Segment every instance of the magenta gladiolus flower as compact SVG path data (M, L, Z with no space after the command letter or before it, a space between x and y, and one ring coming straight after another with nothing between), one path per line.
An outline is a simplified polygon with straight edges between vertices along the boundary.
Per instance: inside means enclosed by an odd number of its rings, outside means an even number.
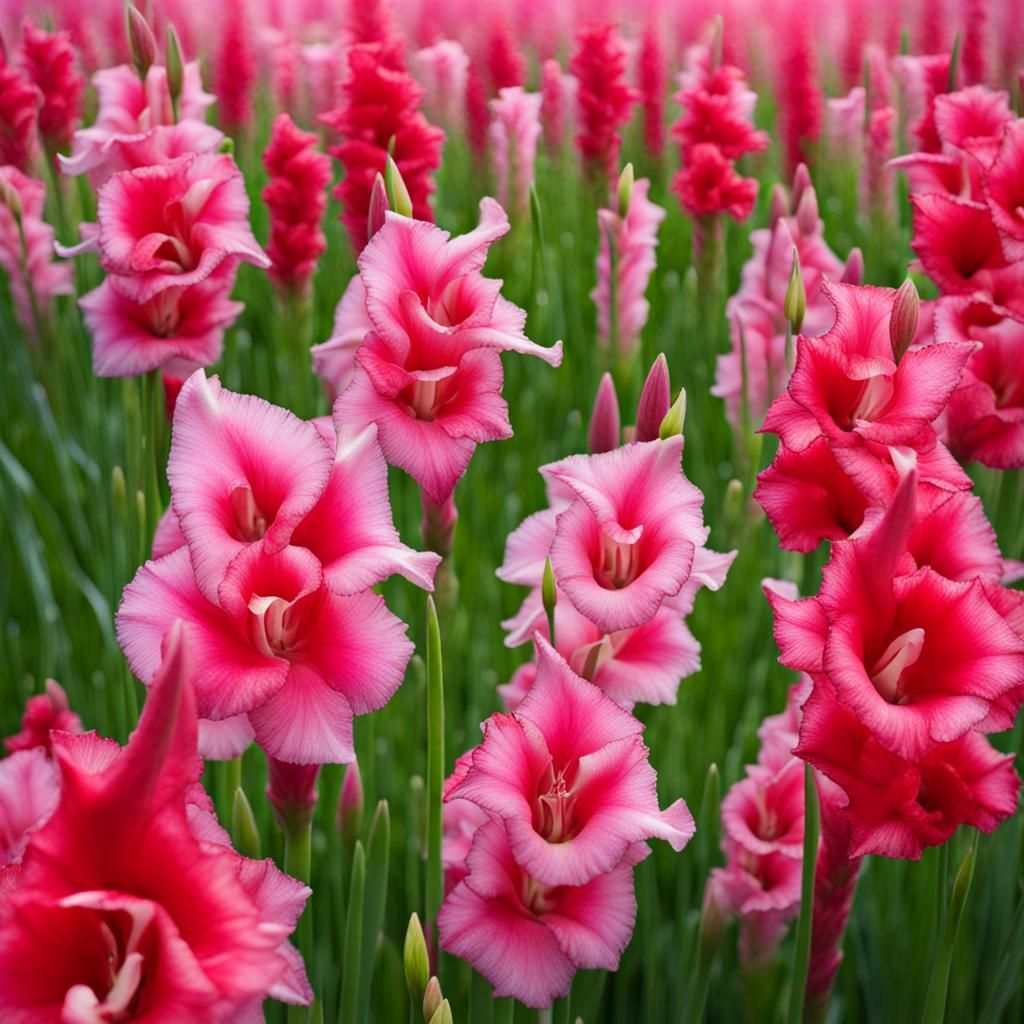
M681 799L662 812L658 806L654 772L648 762L648 751L641 738L642 724L574 672L544 640L538 639L538 675L532 690L511 715L494 715L484 724L484 742L472 752L457 783L446 794L446 799L468 799L504 823L514 861L529 875L546 886L582 885L616 868L632 844L651 838L665 838L678 852L694 833L693 819Z
M407 471L437 505L445 502L464 473L477 444L511 436L507 407L500 394L503 380L500 352L511 351L539 356L553 366L561 362L561 342L544 349L524 335L525 313L500 295L501 282L486 278L480 273L490 245L509 230L504 210L490 198L481 201L481 222L474 231L454 239L434 225L387 212L385 226L378 231L360 256L360 273L366 294L366 309L374 328L356 354L356 373L335 407L339 423L361 425L375 422L387 461Z
M59 803L48 820L31 834L13 885L0 887L0 1015L6 1020L128 1021L161 1019L219 1024L257 1018L266 996L305 1006L313 999L300 955L287 942L311 890L265 861L251 861L236 854L212 814L212 805L198 784L201 765L196 755L196 716L191 683L193 664L186 629L177 624L168 637L165 656L136 731L125 748L95 735L55 734L55 755L61 774Z
M84 731L78 715L70 709L68 698L62 687L51 678L45 682L45 692L29 698L26 704L19 732L5 739L4 745L9 754L41 747L48 756L51 749L51 730L75 734Z
M43 825L57 804L60 790L59 773L43 747L21 749L0 760L0 894L6 886L13 886L17 877L16 870L9 866L19 864L32 832Z
M77 70L75 52L67 32L47 32L38 27L27 17L22 24L22 41L20 61L25 73L39 90L42 100L38 112L38 128L40 136L49 148L54 151L70 142L74 130L81 116L81 99L85 81Z

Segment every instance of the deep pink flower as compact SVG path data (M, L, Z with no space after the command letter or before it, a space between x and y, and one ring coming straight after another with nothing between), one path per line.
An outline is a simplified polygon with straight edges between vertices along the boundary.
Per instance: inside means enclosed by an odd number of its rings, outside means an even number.
M742 177L731 163L713 143L701 143L688 150L685 167L674 178L672 188L686 212L699 218L726 213L739 222L749 217L756 201L758 186L756 179Z
M1024 118L1014 121L1006 127L998 151L985 179L984 194L1007 260L1024 260Z
M495 998L510 996L529 1007L544 1008L568 992L576 969L615 970L632 933L637 911L632 868L650 852L643 843L632 844L614 867L581 885L548 886L532 878L516 861L510 840L500 821L489 821L476 828L466 861L467 873L446 898L437 919L441 948L469 962L492 985Z
M637 94L626 81L626 52L613 23L602 23L581 28L576 32L575 49L568 67L577 80L578 130L576 138L577 147L589 173L609 180L618 166L622 127L630 118Z
M682 799L660 811L655 787L656 777L640 734L643 727L635 718L574 672L546 642L539 638L537 681L512 715L493 715L484 725L484 741L474 750L462 777L445 798L469 800L503 822L513 859L531 877L546 886L583 885L615 869L633 844L655 837L669 841L675 851L681 850L694 834L693 820Z
M503 88L523 87L526 80L526 60L518 48L516 40L505 17L497 15L490 19L489 33L486 42L486 61L491 92L498 95Z
M836 311L835 325L819 338L798 338L796 364L787 389L770 407L762 429L779 435L784 446L792 452L802 452L821 436L833 447L856 447L868 442L915 447L926 452L935 441L932 425L960 380L960 374L973 349L969 344L950 342L912 349L895 362L888 323L896 293L890 289L830 284L823 286Z
M547 147L550 153L557 153L563 147L566 128L567 100L564 74L558 61L552 57L544 61L541 71L541 89L542 101L540 115Z
M654 158L661 158L665 143L665 95L667 87L666 59L657 28L651 23L642 33L638 58L637 78L642 100L645 142L649 152Z
M75 132L72 142L72 156L59 158L63 173L69 175L88 174L91 183L96 190L117 170L126 169L118 150L144 141L153 128L175 124L164 66L155 65L149 69L144 83L128 64L96 71L91 81L98 94L99 110L93 125ZM203 92L198 61L185 65L182 95L179 100L178 121L204 122L206 108L214 101L214 96ZM211 128L203 132L191 125L192 132L186 138L206 137L210 151L218 146L221 135ZM174 155L184 153L184 147L179 145Z
M513 205L522 214L529 209L529 192L534 180L534 167L537 143L541 133L540 116L541 94L525 92L520 86L501 88L497 98L490 101L492 116L490 131L491 150L497 172L499 201L506 206Z
M4 745L9 754L41 747L48 756L51 749L51 730L70 733L80 733L84 730L79 716L70 708L67 696L62 687L51 678L45 682L45 692L29 698L22 716L20 732L5 739Z
M381 445L389 462L406 470L436 504L443 504L465 471L477 443L511 436L507 407L500 394L503 379L500 351L537 355L556 366L561 360L561 342L544 349L524 335L525 313L500 295L501 282L481 276L489 245L508 231L508 220L500 206L489 198L481 202L481 223L474 231L454 239L436 226L388 212L384 224L360 256L360 273L366 292L366 307L374 328L357 353L357 370L335 410L340 423L377 423Z
M254 862L236 854L212 815L212 804L197 784L202 765L196 755L196 719L191 682L193 660L181 625L168 638L166 654L137 728L126 748L92 734L77 737L56 733L54 748L61 775L60 802L49 819L30 836L16 882L0 900L0 1012L5 1020L173 1020L183 1022L226 1022L255 1018L267 995L305 1006L312 998L300 955L287 943L310 889L278 871L271 861Z
M2 906L3 890L16 879L16 870L9 866L19 864L32 832L44 824L58 802L60 787L58 770L42 747L20 749L0 760L0 906Z
M335 310L332 335L327 341L313 347L311 351L314 372L323 380L332 401L342 394L353 376L356 366L356 353L365 338L374 328L366 308L366 294L362 279L357 273L350 281Z
M649 308L645 295L650 278L656 264L657 231L666 214L662 208L648 199L649 180L641 178L633 183L629 206L623 217L616 208L603 208L598 211L600 235L600 251L598 259L598 282L590 296L598 308L598 343L607 346L614 336L615 351L620 355L629 356L639 344L641 332L648 318ZM611 323L612 244L615 251L615 278L616 322Z
M467 137L471 150L478 160L486 153L489 118L487 92L486 87L478 66L475 62L471 62L467 71L466 94L466 115Z
M217 98L219 121L232 133L248 127L252 117L252 92L258 73L245 0L228 0L223 6L220 37L215 56L215 91Z
M0 165L11 165L23 173L28 171L38 152L37 113L42 101L42 95L37 87L15 66L8 62L4 49L0 46Z
M758 765L748 767L746 777L733 785L722 801L721 816L727 843L758 857L779 853L792 858L801 859L804 828L803 770L799 761L791 756L779 772L772 772Z
M27 18L23 21L20 62L26 74L39 90L42 100L38 113L38 130L43 141L53 150L64 147L70 142L81 115L81 98L85 83L76 66L75 53L67 32L47 32L38 28Z
M777 25L781 31L778 94L782 135L787 166L792 171L800 164L809 162L809 148L817 142L820 136L823 110L823 96L818 73L818 65L810 9L797 5L791 8L788 17L780 19Z
M360 253L368 241L367 220L371 193L376 175L383 172L389 148L393 143L393 156L411 197L414 216L420 220L433 220L429 198L435 187L431 176L439 165L444 132L428 122L419 109L423 88L403 70L396 70L388 66L385 52L378 44L361 44L351 48L347 54L348 73L339 90L340 104L336 109L322 115L321 120L341 136L342 142L328 150L343 166L346 174L334 191L343 208L342 218L355 251Z
M990 730L1005 727L998 703L1024 683L1024 637L1012 627L992 593L999 588L978 577L962 581L950 580L929 567L916 568L908 553L917 498L917 472L912 467L904 476L886 510L850 540L834 544L818 597L793 602L770 590L766 591L775 613L775 635L785 665L826 679L836 699L882 747L897 757L917 762L939 745L954 743L972 729Z
M45 320L50 311L53 296L69 294L73 291L72 267L54 260L54 231L44 218L46 188L43 182L29 177L10 164L0 167L0 267L5 272L19 320L30 335L36 338L42 326L37 321L37 314ZM20 229L11 206L12 200L20 209Z
M330 159L317 149L317 135L299 129L287 113L279 113L273 122L269 144L262 158L270 180L261 195L270 212L270 235L267 250L271 263L270 276L281 288L301 293L307 290L317 261L327 247L321 224L327 203L327 187L331 179Z

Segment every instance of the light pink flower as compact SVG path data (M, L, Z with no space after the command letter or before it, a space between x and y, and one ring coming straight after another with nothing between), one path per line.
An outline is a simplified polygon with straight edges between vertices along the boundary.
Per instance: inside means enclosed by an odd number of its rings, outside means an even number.
M385 225L373 237L359 257L360 273L366 293L366 308L374 328L358 352L356 373L335 407L339 423L377 423L380 442L388 461L407 471L436 504L444 503L465 471L477 443L511 436L507 407L500 394L503 376L499 352L512 351L539 356L554 366L561 361L561 342L545 349L524 335L525 313L500 295L501 282L481 276L489 245L508 231L508 220L499 204L486 198L481 202L481 223L474 231L455 239L434 225L387 212Z
M93 75L92 83L98 95L99 109L94 125L74 132L71 157L59 157L63 173L69 175L88 174L91 183L96 190L117 170L124 169L123 158L116 150L144 142L151 129L175 123L164 67L156 65L150 68L144 83L129 65L120 65L98 71ZM185 64L182 95L179 101L178 121L183 122L202 122L214 96L203 92L198 61ZM214 129L204 132L191 128L189 138L203 137L211 150L220 142L214 142Z
M55 755L61 774L60 801L48 820L30 835L16 883L0 896L0 1015L7 1021L168 1019L188 1024L216 1024L257 1019L266 996L307 1006L312 998L300 955L287 942L311 890L277 870L271 861L256 862L237 855L213 816L211 802L198 785L201 763L196 755L196 717L191 684L192 660L182 626L172 630L163 662L137 728L126 748L95 735L56 734Z
M425 89L423 106L432 119L452 128L461 129L465 119L465 100L469 63L469 58L461 44L456 40L445 39L414 53L412 62L418 78Z
M0 167L0 265L8 280L18 318L30 335L36 336L41 326L37 322L36 309L43 318L49 313L53 296L69 294L73 291L71 267L53 260L54 230L44 219L46 189L43 182L29 177L10 164ZM20 207L21 229L10 206L12 200Z
M19 863L32 832L42 826L57 804L60 788L58 771L42 747L19 750L0 760L0 892L14 877L8 866Z
M607 346L613 337L617 353L629 356L639 344L641 332L648 319L649 307L645 295L650 278L656 264L657 231L666 214L663 208L648 200L649 184L648 179L639 179L633 184L629 206L624 217L615 209L603 208L598 211L600 249L597 266L597 285L590 295L598 309L598 343ZM616 323L611 323L612 245L615 252Z
M537 145L541 133L540 116L541 94L527 92L520 86L501 88L497 97L489 102L492 118L489 131L493 158L497 172L499 201L505 206L514 205L521 215L529 209L529 191L534 179L534 167Z
M657 804L656 777L640 734L643 727L636 719L575 673L545 641L538 639L538 672L534 686L512 715L493 715L484 726L484 741L473 752L460 781L447 791L446 799L467 799L503 821L513 858L529 876L547 886L582 885L616 868L632 845L653 837L666 839L678 852L694 834L693 818L681 799L662 812Z

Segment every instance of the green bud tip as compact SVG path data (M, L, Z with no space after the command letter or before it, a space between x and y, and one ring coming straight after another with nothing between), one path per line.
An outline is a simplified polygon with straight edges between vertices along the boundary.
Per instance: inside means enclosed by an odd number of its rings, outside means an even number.
M443 1002L443 997L438 978L432 975L425 990L422 1004L423 1018L427 1024L434 1020L435 1015Z
M665 440L683 433L685 423L686 407L686 390L682 387L675 401L662 421L659 433L660 439Z
M793 262L784 303L784 314L792 327L794 334L798 334L802 326L806 310L806 292L801 270L798 252L794 246L793 255Z
M149 70L156 60L156 41L151 28L142 14L131 2L125 1L126 28L129 42L132 65L141 79L145 80Z
M913 280L908 277L896 292L890 319L889 332L894 361L899 362L912 344L917 331L920 308L920 297Z
M395 212L405 217L412 218L413 214L411 198L397 165L390 153L386 158L385 183L389 208Z
M618 213L621 218L625 218L630 208L632 193L635 177L632 163L627 163L620 175L618 183Z
M423 930L417 913L413 912L410 917L405 938L403 953L405 980L411 998L417 1003L423 1000L429 978L429 959Z

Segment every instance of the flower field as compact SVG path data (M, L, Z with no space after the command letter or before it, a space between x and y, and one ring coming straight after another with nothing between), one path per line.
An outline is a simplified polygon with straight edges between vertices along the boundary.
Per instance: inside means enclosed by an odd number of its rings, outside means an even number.
M1024 689L1024 22L1012 0L540 4L525 0L224 1L0 1L0 738L0 1021L12 1024L288 1024L737 1021L1017 1021L1024 1017L1024 828L1019 808Z

